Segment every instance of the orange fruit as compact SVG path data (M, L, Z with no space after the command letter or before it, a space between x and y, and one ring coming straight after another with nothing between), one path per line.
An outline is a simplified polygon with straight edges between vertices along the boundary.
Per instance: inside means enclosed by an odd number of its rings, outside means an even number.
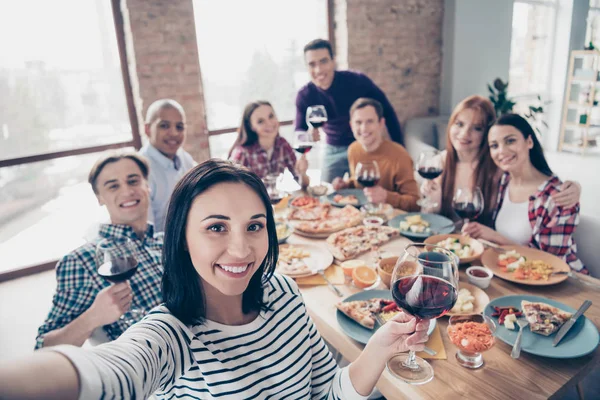
M365 262L361 260L347 260L349 261L345 261L340 265L343 271L345 276L352 277L353 270L357 267L362 266L366 266Z
M377 280L378 276L376 271L371 268L365 265L361 266L355 267L352 273L352 277L354 285L359 288L366 288L373 285Z

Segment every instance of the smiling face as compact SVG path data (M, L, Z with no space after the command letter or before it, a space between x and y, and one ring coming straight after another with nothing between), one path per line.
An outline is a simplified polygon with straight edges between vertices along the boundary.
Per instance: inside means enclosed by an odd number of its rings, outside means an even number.
M473 109L465 109L458 114L450 128L449 133L451 143L457 152L478 152L483 139L485 127L482 119L480 113Z
M157 116L151 123L145 125L145 130L150 142L154 147L168 158L173 159L185 138L185 119L178 110L172 107L164 107L158 111Z
M379 118L375 109L373 106L368 105L364 107L354 110L351 116L351 127L355 138L362 146L366 152L371 152L377 150L383 141L382 133L385 122L384 118Z
M305 51L305 59L312 82L318 87L324 90L328 89L333 82L335 70L335 63L327 49L323 48L319 49Z
M533 148L533 142L530 136L526 140L522 133L514 127L509 125L493 125L489 132L488 139L491 156L496 165L505 172L509 172L522 171L530 162L529 150Z
M247 288L251 278L266 257L269 245L267 229L266 208L260 197L248 186L242 183L220 183L210 188L196 197L189 212L186 229L186 242L192 263L200 277L208 297L212 296L211 301L215 301L215 296L241 296Z
M250 125L252 130L257 134L258 138L271 139L277 136L279 128L279 122L272 107L267 105L261 105L253 111L250 117Z
M145 225L147 221L149 202L149 187L147 182L144 178L140 167L132 160L125 158L118 161L106 164L98 176L96 181L97 193L97 197L100 205L105 205L107 209L113 224L123 224L135 227Z

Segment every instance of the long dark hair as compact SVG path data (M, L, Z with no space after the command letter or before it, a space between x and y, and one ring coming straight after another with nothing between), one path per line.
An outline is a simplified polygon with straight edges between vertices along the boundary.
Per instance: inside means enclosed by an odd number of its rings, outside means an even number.
M450 117L446 131L446 146L447 152L442 182L442 197L441 214L453 218L454 214L452 200L455 190L455 183L458 154L452 144L449 132L459 114L466 109L475 110L481 119L484 131L478 153L478 163L474 173L473 186L481 189L484 199L484 211L478 219L480 223L488 224L496 204L497 177L497 168L491 158L487 142L487 132L494 121L496 115L493 105L489 99L475 95L466 98L455 107Z
M271 104L267 101L260 100L248 103L244 109L240 125L237 131L238 135L235 141L229 151L228 158L230 158L234 149L238 146L250 146L258 142L258 135L252 128L250 118L254 111L259 107L264 105L273 108Z
M518 130L522 134L525 139L531 137L533 145L529 152L530 161L535 168L542 173L548 176L552 176L554 175L545 158L542 147L533 129L526 119L517 114L505 114L498 118L494 125L501 126L511 126ZM487 144L488 138L486 133L485 140Z
M251 279L243 295L242 310L245 314L266 308L263 299L263 286L273 275L278 255L278 245L272 207L264 185L258 176L244 167L237 166L231 162L217 159L211 159L198 165L187 173L177 184L171 197L167 213L162 260L164 268L162 283L162 291L163 299L171 313L187 325L203 323L206 315L206 302L201 280L192 263L186 244L186 229L189 212L196 197L214 185L226 182L242 183L253 189L265 205L266 211L269 248L266 257Z

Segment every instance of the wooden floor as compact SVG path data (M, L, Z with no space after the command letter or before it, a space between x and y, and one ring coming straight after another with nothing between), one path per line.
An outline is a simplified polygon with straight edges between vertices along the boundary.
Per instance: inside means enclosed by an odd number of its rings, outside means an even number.
M0 283L0 364L6 362L10 359L30 354L34 347L37 328L43 321L49 310L55 286L54 270L6 282ZM584 381L584 391L586 399L600 399L600 368L596 368ZM578 399L575 388L566 399Z

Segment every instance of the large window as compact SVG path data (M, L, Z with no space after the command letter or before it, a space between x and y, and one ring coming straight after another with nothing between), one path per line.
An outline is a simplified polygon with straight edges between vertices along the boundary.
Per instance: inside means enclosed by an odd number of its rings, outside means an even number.
M557 8L557 0L514 0L513 13L511 47L509 77L509 91L512 96L524 97L541 95L544 99L547 95L549 88L554 42Z
M591 42L596 49L600 49L600 0L590 0L587 22L586 38L585 43L586 48L589 44Z
M132 103L126 93L128 78L124 71L121 54L124 50L122 34L122 22L117 0L63 0L56 2L41 0L22 0L1 4L0 9L0 126L0 272L52 261L81 244L101 211L86 180L89 169L101 151L111 148L140 146L137 127L131 123ZM112 4L118 5L113 11Z
M208 129L212 134L227 133L235 130L240 121L244 106L249 102L261 99L271 101L280 121L292 121L295 115L295 97L297 92L309 79L303 59L302 47L313 38L328 38L328 0L218 0L194 0L195 21L207 116ZM211 138L211 152L213 156L221 156L224 149L229 148L235 137L229 134Z

